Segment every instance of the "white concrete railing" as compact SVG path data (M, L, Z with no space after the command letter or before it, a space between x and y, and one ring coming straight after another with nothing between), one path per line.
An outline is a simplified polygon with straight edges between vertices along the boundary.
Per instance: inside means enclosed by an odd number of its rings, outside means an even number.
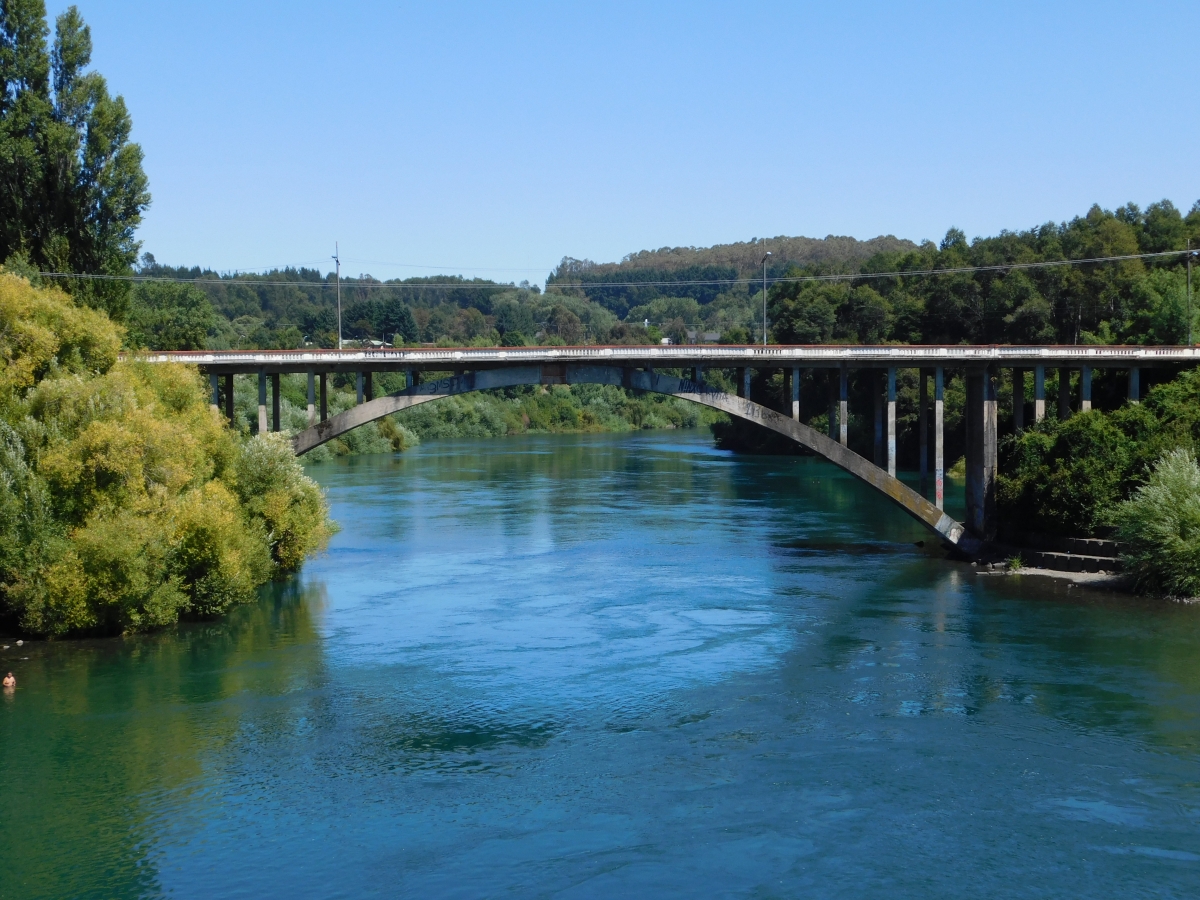
M464 368L494 365L600 362L637 365L738 367L862 365L870 366L893 365L902 367L998 364L1004 366L1092 367L1200 363L1200 349L1192 347L1138 346L886 345L729 346L685 345L681 346L610 346L499 348L399 348L330 350L206 351L175 351L123 354L150 362L176 362L229 369L282 368L300 371L312 367L423 367Z

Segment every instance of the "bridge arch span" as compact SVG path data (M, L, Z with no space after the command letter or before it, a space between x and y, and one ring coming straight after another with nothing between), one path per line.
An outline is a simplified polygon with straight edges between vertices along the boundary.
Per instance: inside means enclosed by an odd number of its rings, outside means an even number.
M427 402L469 392L527 385L574 384L600 384L675 396L763 426L793 440L874 487L944 541L972 557L981 554L983 544L962 525L899 480L853 451L814 429L755 402L688 380L635 368L578 364L546 364L478 370L426 383L360 404L298 433L293 440L293 448L298 456L361 425Z

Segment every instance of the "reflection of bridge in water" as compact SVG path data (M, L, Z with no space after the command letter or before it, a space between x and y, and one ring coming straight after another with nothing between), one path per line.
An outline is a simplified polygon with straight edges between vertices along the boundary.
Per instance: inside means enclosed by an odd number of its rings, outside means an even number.
M951 345L947 346L654 346L165 352L145 355L152 362L178 361L200 366L211 378L213 404L233 419L233 376L241 373L258 374L259 431L279 430L279 374L308 374L308 428L293 437L297 455L369 422L426 402L467 392L524 385L599 384L676 396L755 423L790 438L876 488L940 537L969 555L978 555L995 535L994 490L997 465L997 372L1004 367L1013 369L1014 427L1024 428L1027 373L1033 372L1033 419L1044 418L1046 368L1059 369L1059 417L1071 414L1070 371L1079 370L1079 410L1091 409L1093 368L1119 369L1128 373L1128 399L1137 403L1141 369L1200 363L1200 355L1195 348L1169 347ZM947 368L964 373L967 523L958 523L943 512L944 446L944 387ZM920 456L923 477L933 450L934 501L896 479L896 370L918 369ZM849 397L848 372L861 368L876 372L874 463L848 448ZM836 384L828 399L829 435L799 422L801 378L803 369L837 370ZM751 372L784 372L790 391L790 409L779 411L749 399ZM358 405L332 417L327 416L327 377L337 372L356 375ZM404 372L406 389L375 398L372 375L377 372ZM704 369L736 370L736 396L705 384ZM448 373L452 376L425 381L425 373ZM657 369L683 370L687 377L665 374ZM268 383L271 388L271 414L268 420ZM930 418L934 437L929 447Z

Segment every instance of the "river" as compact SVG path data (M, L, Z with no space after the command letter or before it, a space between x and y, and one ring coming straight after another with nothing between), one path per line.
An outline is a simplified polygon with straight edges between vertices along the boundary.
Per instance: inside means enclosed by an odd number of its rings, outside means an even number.
M937 557L918 525L828 464L809 458L735 458L714 449L706 433L646 432L430 443L400 456L350 458L312 466L343 529L327 553L222 622L191 624L165 634L114 640L10 644L0 664L18 671L19 687L0 701L0 897L888 897L1200 897L1200 609L1086 591L1039 578L992 577Z

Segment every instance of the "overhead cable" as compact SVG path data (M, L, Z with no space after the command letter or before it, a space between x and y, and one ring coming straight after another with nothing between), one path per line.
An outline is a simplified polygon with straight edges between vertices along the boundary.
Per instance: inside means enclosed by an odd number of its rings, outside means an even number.
M871 279L906 278L1012 270L1025 270L1179 256L1198 251L1176 250L1089 258L928 269L768 277L767 284L850 281ZM154 282L204 285L286 287L335 288L332 282L292 281L269 281L232 278L175 278L145 275L112 275L56 272L38 272L39 276L45 278L135 282L140 283ZM546 287L586 289L651 287L759 285L764 279L748 278L611 282L607 281L554 281ZM456 290L516 290L518 285L501 283L441 282L415 284L404 282L350 281L349 286L358 289Z

